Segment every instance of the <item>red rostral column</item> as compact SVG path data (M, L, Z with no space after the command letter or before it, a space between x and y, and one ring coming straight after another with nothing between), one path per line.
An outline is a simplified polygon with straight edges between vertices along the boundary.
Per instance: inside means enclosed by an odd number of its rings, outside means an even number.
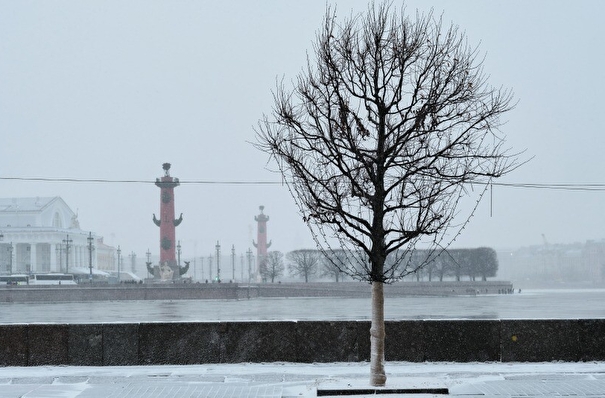
M267 253L267 249L271 246L271 241L267 243L267 229L266 224L269 219L267 215L263 214L264 206L259 206L260 212L259 216L255 216L255 221L257 221L257 242L253 242L253 244L257 249L256 280L260 281L261 277L260 272L260 268L266 259Z
M160 227L160 262L158 271L158 275L153 275L162 279L176 279L180 277L179 266L177 263L175 253L176 242L175 235L175 227L179 225L182 221L182 212L179 219L175 219L175 211L174 188L180 185L178 178L171 177L169 171L171 166L170 163L164 163L163 168L165 172L164 176L156 179L155 185L161 189L160 198L160 219L158 220L154 213L153 218L154 223Z

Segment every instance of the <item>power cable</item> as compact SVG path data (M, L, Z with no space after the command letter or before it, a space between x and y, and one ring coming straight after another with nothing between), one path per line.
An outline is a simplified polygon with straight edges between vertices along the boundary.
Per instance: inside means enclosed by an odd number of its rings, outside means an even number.
M567 183L513 183L493 182L475 181L471 184L485 184L502 187L528 189L541 189L571 191L605 191L605 183L579 183L575 184ZM132 184L155 184L156 180L130 180L108 179L74 178L34 177L0 177L0 180L9 181L39 182L60 183L109 183ZM204 185L284 185L284 181L272 181L214 180L179 180L179 184Z
M0 180L19 181L29 182L34 181L38 182L77 183L116 183L139 184L155 184L157 180L117 180L109 179L65 178L30 177L0 177ZM272 181L229 181L205 180L179 180L179 184L203 184L226 185L277 185L282 184L282 182Z
M492 185L497 186L516 188L537 189L559 190L570 191L605 191L605 184L596 183L592 184L568 184L556 183L552 184L536 183L501 183L493 182Z

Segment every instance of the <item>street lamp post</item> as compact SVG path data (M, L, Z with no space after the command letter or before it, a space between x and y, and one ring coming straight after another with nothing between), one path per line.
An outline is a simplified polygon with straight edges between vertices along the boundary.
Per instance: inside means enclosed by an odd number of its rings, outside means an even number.
M147 259L147 264L151 265L150 257L151 259L151 253L149 249L148 249L146 253ZM149 271L149 267L145 267L147 268L147 277L149 278L150 276Z
M181 258L181 246L180 241L179 239L177 246L177 264L180 268Z
M235 281L235 248L233 244L232 246L232 279L234 283Z
M240 261L241 265L240 270L240 279L243 284L244 278L244 256L245 255L241 254Z
M118 244L117 255L117 263L118 273L117 280L118 284L120 283L121 279L120 272L121 274L121 250L119 245Z
M3 233L0 231L0 242L3 241L4 237Z
M216 249L216 255L217 273L217 282L219 283L221 282L220 275L220 244L218 240L217 243L215 247Z
M212 282L213 277L211 276L213 275L212 271L213 263L213 258L211 254L208 258L209 264L209 280Z
M28 276L31 274L31 260L32 262L31 255L31 244L26 247L27 254L26 258L30 260L29 261L25 260L27 261L25 265L26 267L26 272Z
M92 253L94 249L93 245L93 241L94 239L92 236L92 232L89 232L89 235L87 239L88 243L89 259L89 281L92 285L93 279L93 270L92 272L93 267L92 262Z
M247 291L248 299L250 299L250 290L251 272L251 268L252 252L250 248L249 248L247 252L248 266L248 287Z
M69 253L70 243L74 240L69 239L69 235L67 235L66 239L65 239L62 241L66 244L65 248L66 252L66 273L69 273Z
M9 274L11 274L12 276L13 258L13 246L11 241L10 244L7 250L9 253Z

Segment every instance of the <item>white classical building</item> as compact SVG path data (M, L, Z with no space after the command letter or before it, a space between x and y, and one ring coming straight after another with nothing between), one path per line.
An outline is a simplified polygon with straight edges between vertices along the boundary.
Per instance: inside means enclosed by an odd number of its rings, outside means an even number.
M37 197L33 198L0 198L0 274L31 273L67 272L76 268L88 268L90 263L89 256L89 244L92 237L92 246L93 250L92 261L93 268L99 268L109 270L114 269L114 248L103 244L102 239L96 236L94 232L81 230L77 216L60 197Z

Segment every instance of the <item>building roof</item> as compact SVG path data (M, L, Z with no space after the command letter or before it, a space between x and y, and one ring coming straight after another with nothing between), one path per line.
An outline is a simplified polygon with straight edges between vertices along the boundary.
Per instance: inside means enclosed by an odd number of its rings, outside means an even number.
M60 197L57 196L53 197L41 197L19 198L0 198L0 213L30 212L40 212L42 211L53 202L59 200L63 201Z

